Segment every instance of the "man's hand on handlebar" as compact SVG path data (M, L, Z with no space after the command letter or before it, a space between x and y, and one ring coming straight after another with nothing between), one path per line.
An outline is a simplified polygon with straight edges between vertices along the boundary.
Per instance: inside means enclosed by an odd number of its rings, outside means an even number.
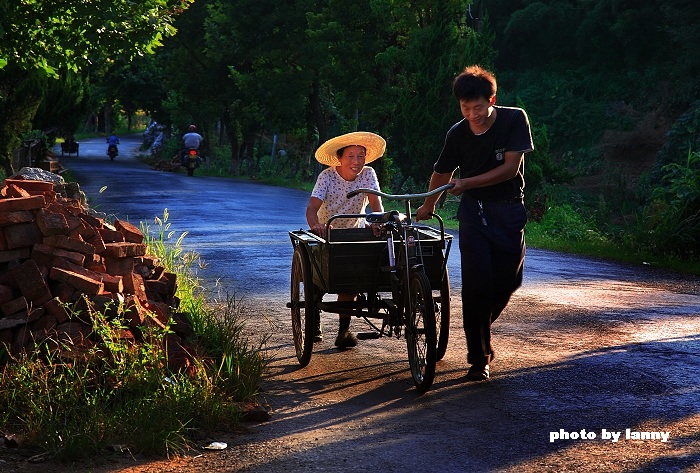
M418 208L416 212L415 221L418 222L423 220L427 220L431 219L433 214L435 210L435 205L430 206L430 205L423 204L422 206Z

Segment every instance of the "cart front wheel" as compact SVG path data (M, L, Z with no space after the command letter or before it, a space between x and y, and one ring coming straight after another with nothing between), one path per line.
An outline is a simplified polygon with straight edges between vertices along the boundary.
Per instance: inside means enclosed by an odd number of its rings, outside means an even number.
M306 366L310 361L313 348L313 339L316 326L316 321L319 315L314 298L313 279L310 261L307 251L304 246L297 246L294 251L291 272L291 315L294 344L298 360L302 367Z
M437 342L436 331L435 308L430 283L427 277L423 271L416 271L410 276L409 294L410 300L406 305L407 314L406 329L406 334L409 362L413 379L419 393L424 393L429 390L434 380L435 372Z
M440 362L446 353L448 343L450 326L450 284L447 269L445 267L439 295L434 296L435 307L437 348L436 355L436 360Z

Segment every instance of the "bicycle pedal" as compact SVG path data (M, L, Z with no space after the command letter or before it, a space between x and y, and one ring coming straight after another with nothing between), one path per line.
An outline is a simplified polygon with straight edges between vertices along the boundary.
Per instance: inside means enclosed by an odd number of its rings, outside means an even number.
M357 334L356 332L356 337L360 340L378 339L380 336L379 332L358 332Z

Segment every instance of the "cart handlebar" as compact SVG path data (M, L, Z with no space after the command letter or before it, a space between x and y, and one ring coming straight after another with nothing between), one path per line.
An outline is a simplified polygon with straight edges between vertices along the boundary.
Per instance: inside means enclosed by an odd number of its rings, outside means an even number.
M454 184L450 183L439 187L429 192L416 194L400 194L402 195L388 194L374 189L364 188L355 189L347 193L347 198L350 198L361 193L367 193L372 194L391 200L397 200L408 201L422 199L432 196L454 187Z

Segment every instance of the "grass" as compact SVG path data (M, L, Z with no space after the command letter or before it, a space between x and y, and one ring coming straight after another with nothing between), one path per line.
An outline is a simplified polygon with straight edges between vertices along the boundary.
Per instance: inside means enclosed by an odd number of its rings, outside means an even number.
M235 425L241 418L241 402L254 400L268 361L263 351L264 339L252 345L244 334L240 315L243 308L234 297L227 295L223 301L206 302L207 294L193 275L192 265L198 263L197 254L183 252L181 244L186 234L176 237L169 229L167 209L162 218L156 218L156 230L142 224L150 253L159 258L164 267L178 275L177 296L181 299L180 312L188 314L194 329L189 346L196 347L198 353L189 369L174 371L169 369L167 344L172 334L170 328L147 323L140 327L141 341L136 344L121 337L126 327L124 306L112 307L102 313L87 305L88 309L82 313L71 306L71 317L93 321L90 343L54 336L40 343L38 349L6 361L0 374L0 432L20 435L26 444L40 448L50 457L61 460L73 460L96 455L110 445L123 445L133 452L168 456L181 453L195 447L195 441L203 432Z

